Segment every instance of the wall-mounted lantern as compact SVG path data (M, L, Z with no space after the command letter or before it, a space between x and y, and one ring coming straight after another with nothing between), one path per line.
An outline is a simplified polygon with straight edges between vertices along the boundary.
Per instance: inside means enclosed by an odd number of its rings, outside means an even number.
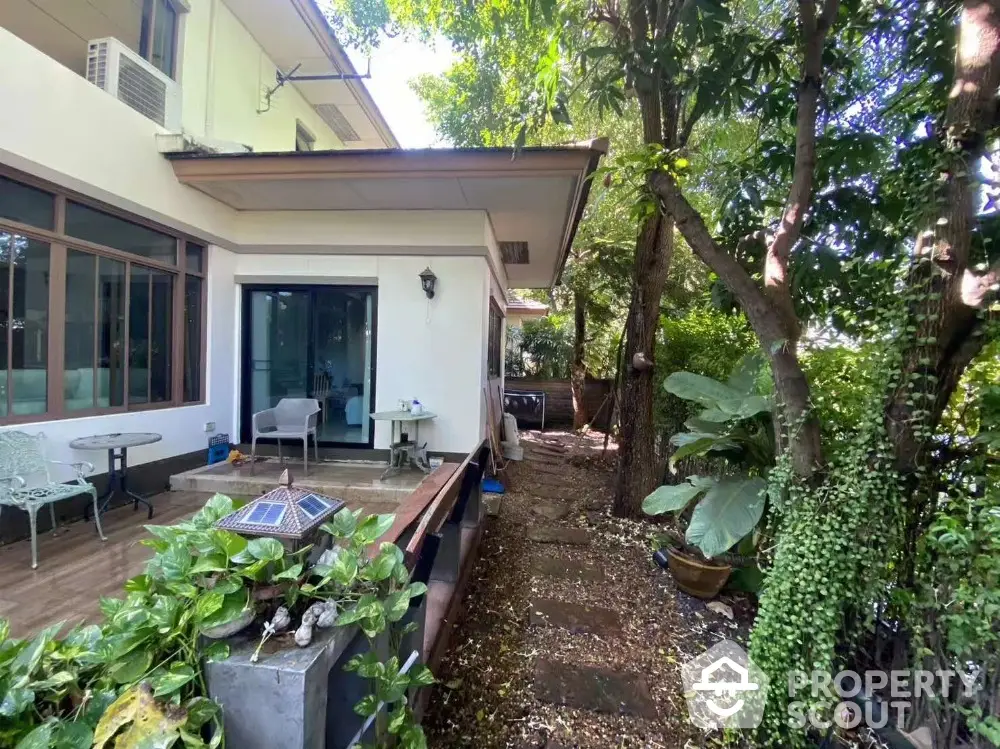
M429 300L435 296L435 286L437 278L429 267L419 274L422 288Z

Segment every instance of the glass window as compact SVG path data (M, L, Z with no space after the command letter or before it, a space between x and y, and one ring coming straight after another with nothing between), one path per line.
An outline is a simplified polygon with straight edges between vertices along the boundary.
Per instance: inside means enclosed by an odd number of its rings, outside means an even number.
M94 255L70 249L67 252L65 340L64 347L64 405L67 411L78 411L96 408L95 388L97 368L95 338L96 332L97 268L98 258Z
M140 54L168 76L174 77L178 18L171 0L144 0L140 32Z
M150 401L155 403L169 401L172 397L172 380L171 373L173 317L173 276L167 272L153 270L150 275L150 311L149 354L150 382L149 389Z
M200 273L204 271L204 260L205 250L204 246L191 242L187 242L185 256L186 269L191 272Z
M48 314L50 249L48 244L12 234L0 234L0 262L5 263L7 271L4 275L12 290L12 297L6 300L9 314L6 318L6 330L10 340L10 413L14 415L44 414L47 410Z
M184 375L183 398L186 403L201 400L202 342L202 293L203 279L187 275L184 298Z
M67 200L66 213L66 234L75 237L168 264L176 264L176 239L171 236L92 208Z
M150 271L140 266L132 266L129 287L129 404L135 405L149 402L149 336L150 312Z
M125 301L126 297L125 264L102 256L99 260L98 299L98 350L97 389L98 405L104 407L124 406L125 364Z
M7 344L10 318L10 291L9 287L11 250L14 240L14 236L0 230L0 416L7 416L9 412L9 378L8 369L9 365Z
M495 305L491 303L489 310L488 353L488 375L491 377L499 377L501 373L501 345L503 330L503 315Z
M0 217L17 222L51 230L54 225L54 196L41 190L21 184L0 176Z
M208 248L203 243L190 242L77 202L0 176L0 425L15 417L28 421L136 408L158 404L172 405L203 400L205 387L203 342L206 317L203 301ZM16 233L17 225L22 223L52 231L66 225L66 236L59 237L57 259L65 252L65 278L52 289L52 252L49 242ZM52 370L48 354L50 327L59 330L62 366ZM186 241L182 268L178 266L179 241ZM49 319L52 303L59 314ZM106 246L135 257L124 257Z
M301 123L297 121L296 128L295 150L298 152L309 152L314 150L315 144L315 138L309 130Z

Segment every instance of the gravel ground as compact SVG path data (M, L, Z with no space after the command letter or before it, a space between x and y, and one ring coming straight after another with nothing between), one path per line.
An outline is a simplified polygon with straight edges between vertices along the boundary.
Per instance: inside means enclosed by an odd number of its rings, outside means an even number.
M669 575L651 561L650 537L656 528L651 523L620 520L610 516L615 457L614 446L601 457L602 436L546 432L524 434L528 455L540 455L544 464L530 460L511 465L512 488L505 496L499 517L490 518L465 600L463 614L451 638L449 652L437 670L439 683L434 687L424 724L432 749L458 747L532 749L655 747L677 748L722 746L717 736L706 736L688 722L678 665L725 637L744 642L754 610L744 598L721 598L736 611L734 621L706 608L705 603L677 591ZM656 720L593 712L543 703L533 696L533 666L539 657L574 664L599 666L645 677L656 708ZM528 625L529 602L539 596L612 609L620 616L622 630L607 638ZM605 572L603 582L580 582L532 574L532 562L545 555L591 563ZM586 547L533 543L523 537L529 525L590 528L592 540ZM530 509L540 501L567 503L573 510L560 521L545 520ZM570 447L565 458L552 457L539 445L543 441Z

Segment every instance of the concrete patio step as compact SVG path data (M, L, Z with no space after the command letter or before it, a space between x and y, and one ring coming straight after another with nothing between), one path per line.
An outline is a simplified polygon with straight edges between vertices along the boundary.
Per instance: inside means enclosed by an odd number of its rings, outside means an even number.
M418 471L405 471L382 481L381 476L385 468L384 464L372 462L324 461L315 464L311 462L307 474L302 462L268 459L249 466L235 467L228 463L220 463L196 468L170 477L170 488L175 491L193 491L218 493L239 497L254 497L276 488L282 470L289 469L295 487L311 490L344 500L351 508L363 507L370 513L391 512L422 483L426 476Z

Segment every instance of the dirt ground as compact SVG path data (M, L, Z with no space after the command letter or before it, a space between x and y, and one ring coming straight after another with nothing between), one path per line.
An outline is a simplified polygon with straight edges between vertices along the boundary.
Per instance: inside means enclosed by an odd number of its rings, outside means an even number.
M706 603L676 590L670 575L652 562L654 524L610 517L615 460L614 446L602 457L602 436L547 432L523 434L527 460L510 464L512 488L504 496L499 516L489 520L460 618L450 640L448 653L439 668L424 723L431 748L598 749L617 747L680 748L722 746L717 736L707 736L688 722L680 678L680 664L724 638L745 641L753 611L745 599L723 595L720 599L734 610L734 620L706 608ZM645 681L644 698L653 700L652 718L569 707L539 700L535 673L540 659L570 666L600 666L634 684ZM531 604L541 598L612 610L621 626L615 632L573 633L555 626L529 625ZM589 529L589 545L529 542L526 536L532 527L565 527ZM584 567L604 579L570 579L538 569L553 564L553 559L566 561L566 568Z

